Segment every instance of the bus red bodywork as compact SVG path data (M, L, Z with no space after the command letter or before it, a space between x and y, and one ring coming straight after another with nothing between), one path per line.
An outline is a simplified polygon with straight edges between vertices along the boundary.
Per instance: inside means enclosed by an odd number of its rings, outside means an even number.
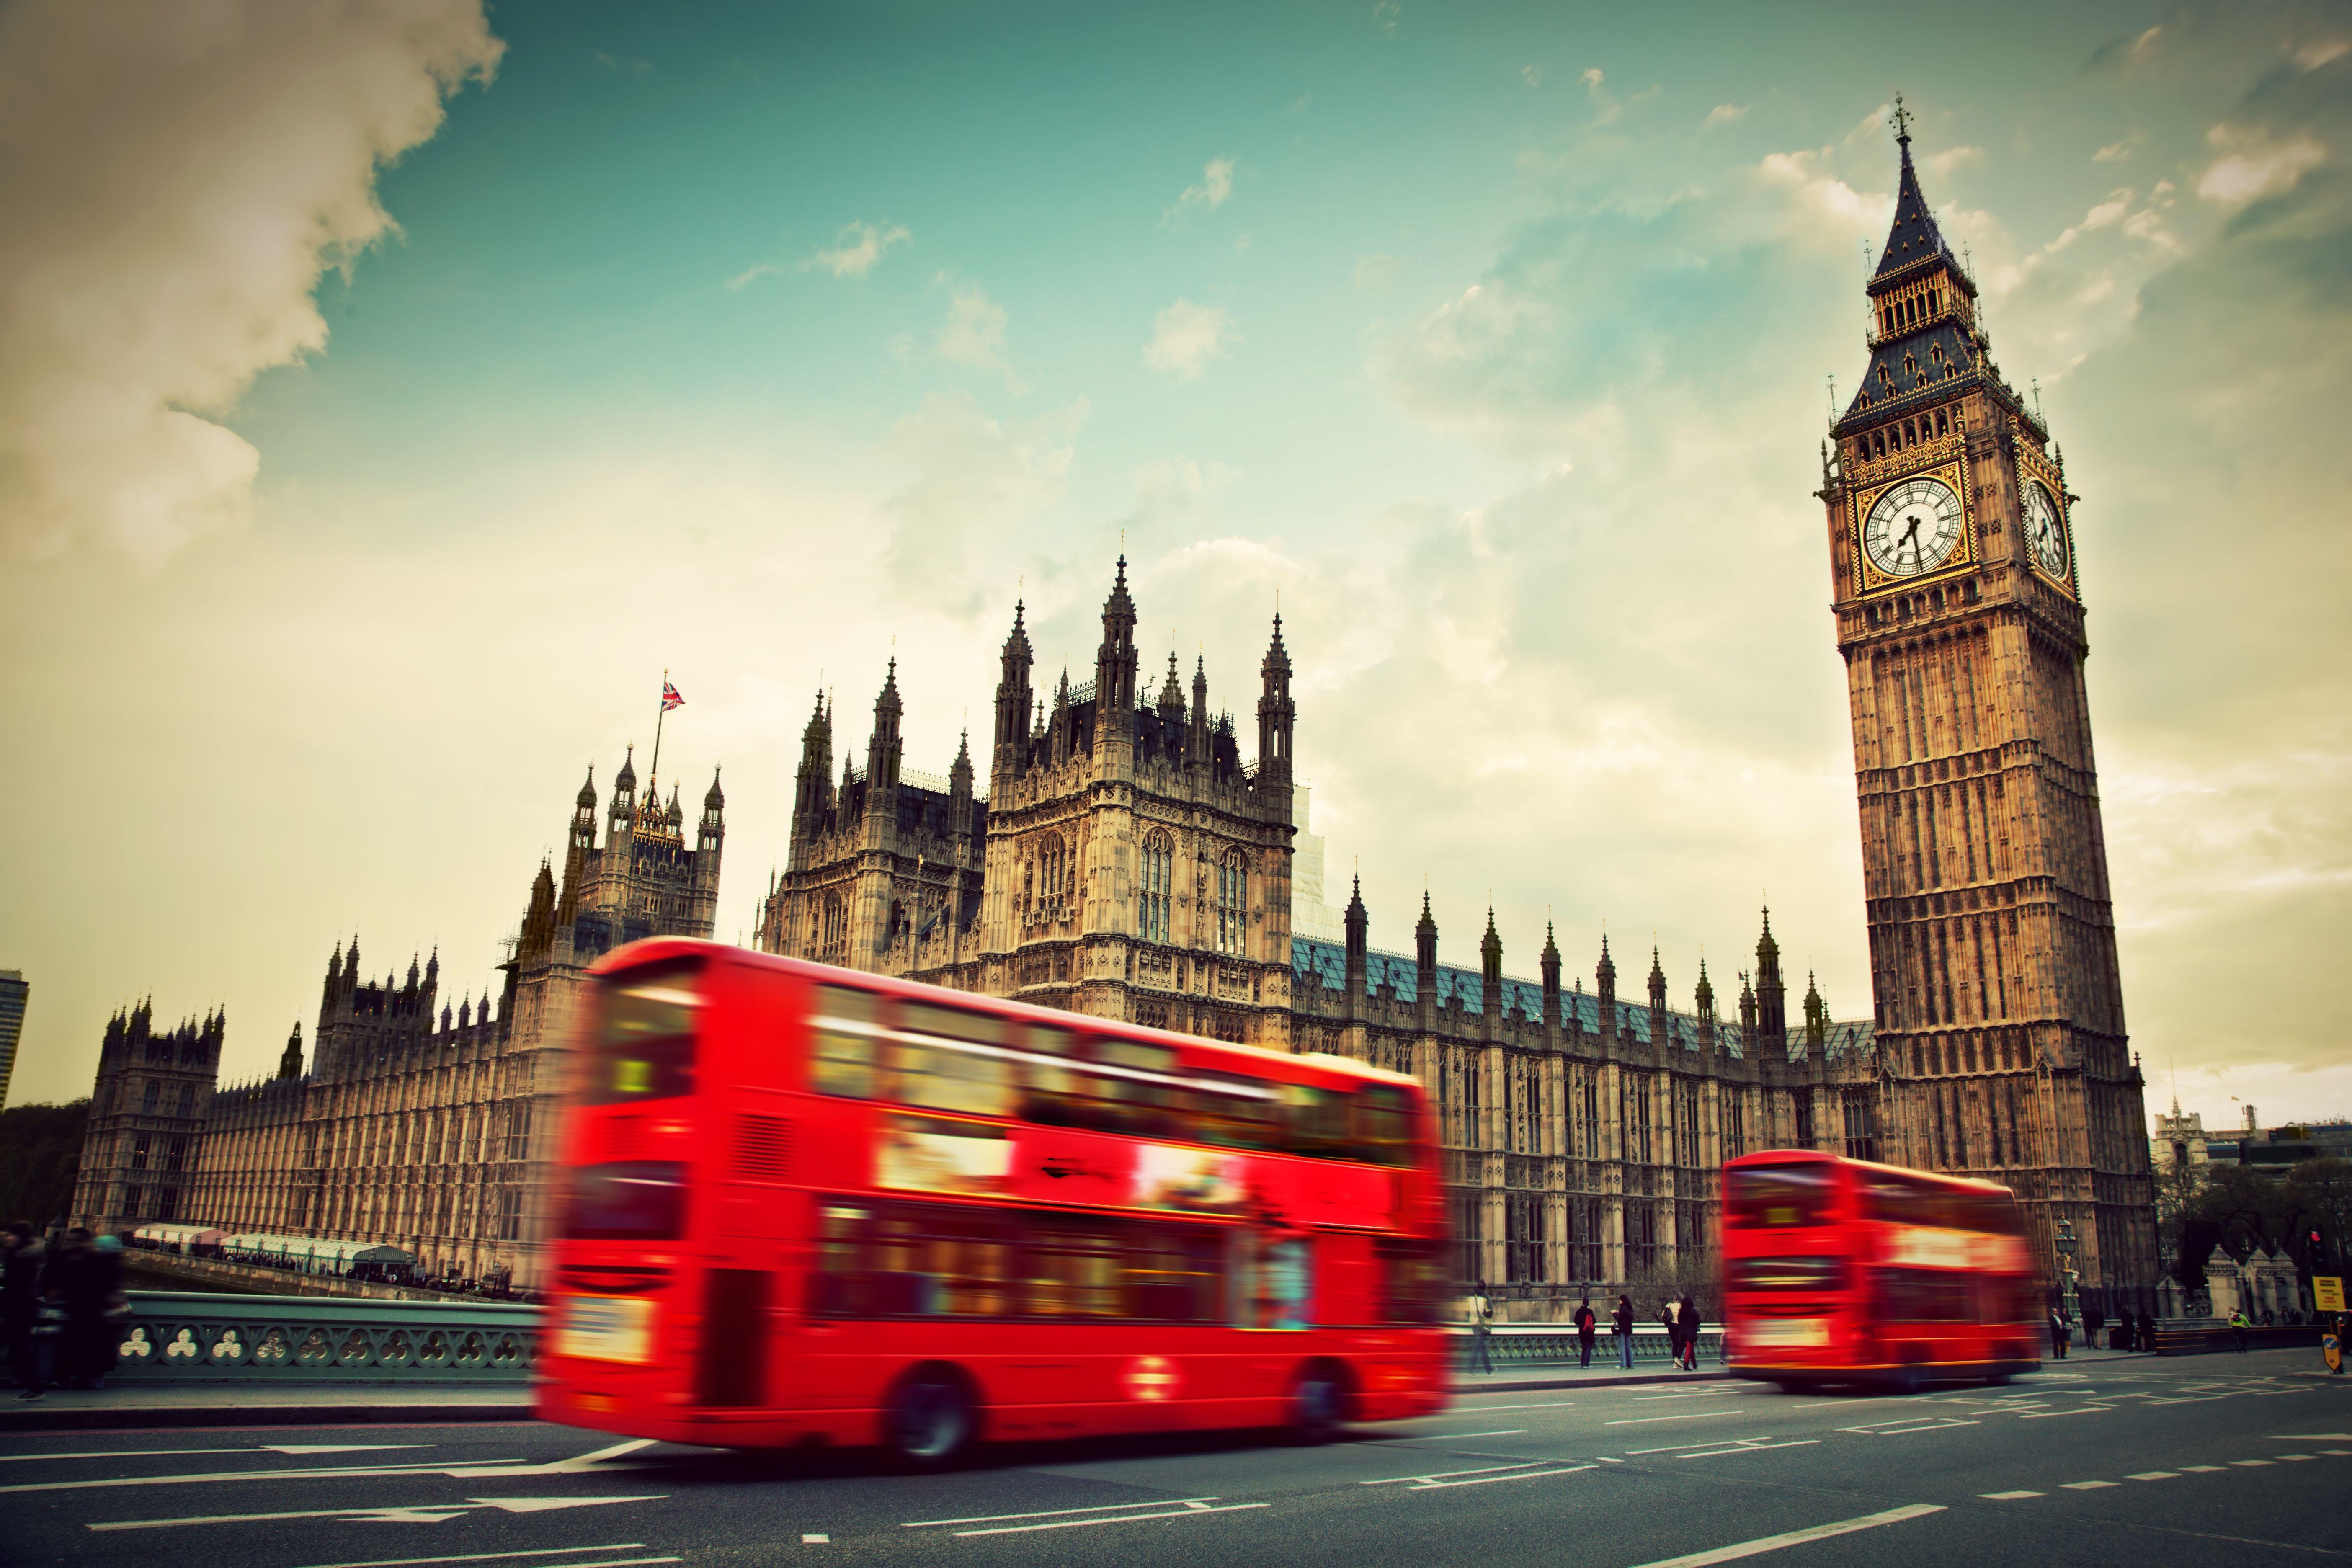
M1790 1386L1859 1380L1908 1387L1937 1379L2007 1377L2039 1366L2040 1290L2014 1195L2003 1185L1797 1151L1747 1155L1726 1164L1723 1253L1727 1324L1735 1373Z
M1446 1341L1438 1321L1444 1215L1429 1112L1413 1079L1327 1056L1287 1056L684 940L633 943L600 960L578 1037L538 1409L543 1419L634 1436L732 1447L886 1443L916 1460L943 1460L975 1438L1045 1438L1123 1431L1284 1425L1319 1434L1339 1420L1418 1416L1446 1403Z

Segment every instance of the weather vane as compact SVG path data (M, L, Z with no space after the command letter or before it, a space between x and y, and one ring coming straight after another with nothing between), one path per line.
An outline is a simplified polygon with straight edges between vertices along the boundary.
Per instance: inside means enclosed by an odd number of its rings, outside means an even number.
M1905 104L1902 95L1898 92L1895 97L1893 112L1889 122L1896 129L1898 141L1907 142L1909 139L1909 128L1913 116Z

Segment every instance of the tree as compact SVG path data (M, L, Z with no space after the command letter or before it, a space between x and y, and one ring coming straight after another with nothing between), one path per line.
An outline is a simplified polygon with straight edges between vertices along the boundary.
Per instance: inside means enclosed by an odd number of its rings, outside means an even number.
M28 1104L0 1110L0 1223L21 1219L43 1228L66 1215L71 1203L90 1101L85 1099L61 1104Z

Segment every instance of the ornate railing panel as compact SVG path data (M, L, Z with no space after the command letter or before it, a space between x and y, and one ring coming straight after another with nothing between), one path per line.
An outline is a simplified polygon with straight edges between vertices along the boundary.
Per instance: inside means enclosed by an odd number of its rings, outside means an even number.
M1579 1364L1579 1342L1574 1331L1498 1330L1486 1335L1486 1356L1494 1369ZM1671 1341L1662 1328L1643 1326L1633 1333L1633 1358L1637 1368L1672 1365ZM1595 1338L1591 1365L1596 1369L1620 1366L1618 1341L1604 1324ZM1724 1364L1722 1331L1717 1329L1702 1329L1698 1342L1698 1358L1701 1367ZM1457 1370L1475 1370L1478 1352L1472 1332L1459 1330L1454 1337L1454 1360Z
M142 1384L224 1381L351 1382L442 1384L527 1383L535 1357L541 1310L534 1306L501 1303L380 1301L348 1299L133 1291L129 1319L120 1321L115 1380Z

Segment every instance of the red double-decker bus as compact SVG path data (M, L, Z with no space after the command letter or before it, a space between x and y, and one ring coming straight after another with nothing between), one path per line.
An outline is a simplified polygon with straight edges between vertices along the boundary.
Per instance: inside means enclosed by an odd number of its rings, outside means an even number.
M578 1040L539 1412L544 1419L634 1436L727 1447L881 1443L915 1465L945 1465L979 1441L1182 1428L1279 1426L1318 1438L1344 1420L1419 1416L1446 1403L1443 1202L1429 1113L1415 1080L1341 1059L1220 1043L696 942L663 939L627 945L598 962Z
M1997 1384L2040 1365L2037 1332L2042 1296L2014 1194L1999 1184L1797 1151L1749 1154L1726 1163L1723 1258L1727 1324L1735 1373L1790 1387L1865 1381L1912 1390L1927 1381L1981 1378Z

